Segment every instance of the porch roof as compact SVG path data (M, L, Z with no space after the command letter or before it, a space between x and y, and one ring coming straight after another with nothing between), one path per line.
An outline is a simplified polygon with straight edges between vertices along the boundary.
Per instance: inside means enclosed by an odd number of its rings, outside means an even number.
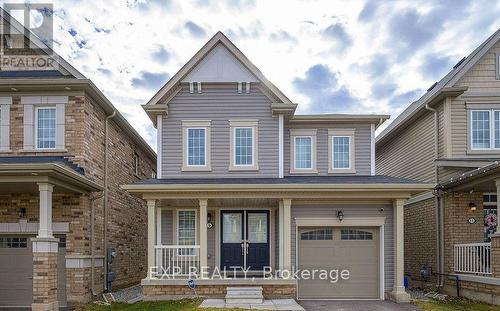
M38 183L52 183L57 187L74 192L81 193L99 191L104 190L101 186L85 177L83 169L63 156L9 156L7 157L0 157L0 181L2 192L6 191L7 193L20 191L25 192L34 192L38 191L36 185Z
M500 178L500 161L496 161L492 163L478 168L473 170L468 171L457 176L452 177L445 181L438 184L435 188L437 190L442 190L453 189L462 186L472 186L480 184L491 181L496 178Z
M289 176L282 178L170 178L142 180L130 185L125 185L121 188L141 196L145 199L152 198L186 198L191 197L218 198L241 197L290 198L323 198L340 197L359 198L363 197L380 198L410 197L411 195L432 189L433 185L422 183L408 179L377 175L379 176Z
M136 185L165 185L174 184L179 185L184 184L188 185L201 184L215 184L226 185L236 184L240 185L247 184L278 184L361 184L424 184L414 180L381 175L369 176L356 175L354 176L286 176L283 178L201 178L172 178L150 179L141 180L133 184Z

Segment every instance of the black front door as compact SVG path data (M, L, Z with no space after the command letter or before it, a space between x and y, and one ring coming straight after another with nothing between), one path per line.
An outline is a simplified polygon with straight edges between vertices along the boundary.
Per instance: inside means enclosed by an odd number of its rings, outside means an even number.
M221 211L221 269L231 270L234 267L239 267L255 271L263 270L270 263L269 242L269 234L270 230L269 223L269 211L251 210L253 211Z

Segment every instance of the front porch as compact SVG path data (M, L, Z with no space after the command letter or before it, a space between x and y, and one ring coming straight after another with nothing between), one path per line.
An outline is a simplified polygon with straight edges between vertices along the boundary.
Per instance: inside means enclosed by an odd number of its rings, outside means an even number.
M403 203L413 193L427 190L429 185L404 182L394 179L361 176L347 179L337 177L311 178L311 182L303 184L303 179L245 179L245 183L228 178L194 183L190 180L158 180L151 184L144 183L124 186L128 191L139 194L148 202L148 275L142 282L147 300L180 298L193 295L193 290L188 287L188 280L194 280L197 295L222 298L228 286L261 286L265 298L301 298L317 296L326 298L379 299L389 298L399 302L408 300L403 284ZM338 272L347 266L354 271L349 281L332 282L315 280L306 282L301 274L298 278L294 271L310 269L314 266ZM367 180L384 180L384 183L368 183ZM311 252L318 250L318 257L310 256ZM334 260L329 257L330 251L337 256Z

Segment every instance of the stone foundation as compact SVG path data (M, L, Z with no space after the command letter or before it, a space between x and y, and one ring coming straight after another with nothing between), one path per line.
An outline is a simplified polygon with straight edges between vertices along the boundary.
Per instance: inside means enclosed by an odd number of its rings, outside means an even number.
M143 285L143 293L146 301L160 300L164 300L195 297L194 292L185 285ZM296 298L296 285L289 284L277 285L263 285L257 284L254 286L261 286L263 289L263 295L265 299L290 298ZM197 295L202 297L217 298L224 298L226 294L226 288L232 285L198 285L196 288Z

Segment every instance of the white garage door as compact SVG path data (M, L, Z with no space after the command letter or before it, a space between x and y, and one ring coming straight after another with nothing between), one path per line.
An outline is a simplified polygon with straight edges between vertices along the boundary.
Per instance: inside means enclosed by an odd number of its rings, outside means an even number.
M317 271L326 270L328 274L326 278L318 272L313 276L302 275L298 283L298 298L303 299L376 299L380 298L379 289L379 245L378 228L356 227L322 227L318 228L300 227L298 238L298 268L302 270ZM344 272L344 280L340 275L344 269L349 273ZM338 274L334 272L338 269Z
M33 258L31 240L32 236L0 236L0 307L31 307L32 300ZM66 301L65 276L65 236L57 236L60 240L59 246L58 263L58 295L59 305L63 307L67 305Z

